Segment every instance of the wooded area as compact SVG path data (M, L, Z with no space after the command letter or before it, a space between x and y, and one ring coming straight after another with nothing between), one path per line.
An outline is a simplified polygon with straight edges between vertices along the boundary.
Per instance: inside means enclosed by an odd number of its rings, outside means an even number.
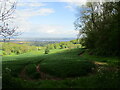
M83 6L82 12L79 11L78 17L76 21L75 20L75 25L76 29L80 30L79 36L82 36L83 41L80 43L90 50L90 52L95 54L98 55L108 56L112 55L117 56L115 55L119 56L120 54L119 50L120 48L120 43L119 39L120 33L120 2L88 2L86 6L84 8Z

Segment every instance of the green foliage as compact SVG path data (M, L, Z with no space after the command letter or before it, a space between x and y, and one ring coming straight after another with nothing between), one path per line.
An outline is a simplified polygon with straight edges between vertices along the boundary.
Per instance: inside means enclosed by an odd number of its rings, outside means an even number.
M99 74L97 74L97 76L95 78L95 83L97 83L97 85L96 86L96 87L101 88L101 87L105 88L109 87L110 88L115 88L119 87L119 83L120 79L119 74L120 76L120 70L111 70L110 68L110 72L109 70L108 72L109 68L108 69L107 71L105 68L102 68L102 70L99 70ZM100 81L101 82L103 83L101 85ZM97 82L99 82L98 84Z
M74 48L81 48L82 47L81 44L80 45L78 40L70 40L72 41L63 42L51 44L48 44L47 47L49 49L60 49L71 48L69 49Z
M120 15L120 10L119 12L120 6L120 2L108 2L99 4L99 2L89 2L85 8L84 8L81 16L80 14L75 23L76 28L80 30L80 35L83 35L83 42L81 44L83 45L91 51L92 50L94 54L98 55L107 56L112 56L110 55L116 56L120 56L120 51L119 53L120 45L119 39L120 33ZM97 10L98 8L98 12ZM99 11L100 10L102 11Z
M21 44L9 43L5 43L2 45L3 55L9 55L13 54L13 53L18 55L19 54L20 54L32 51L37 51L37 48L34 46L30 46L26 44L22 44L21 46Z
M74 44L79 44L80 42L80 40L78 39L74 40L69 41L72 42Z
M24 83L19 82L19 79L16 79L12 77L11 73L11 69L7 68L5 68L3 74L2 73L2 78L5 78L3 79L2 80L2 84L3 82L2 87L5 88L21 88L23 84Z
M60 49L60 47L59 43L55 43L54 45L54 49Z
M54 44L48 44L47 47L49 49L54 49Z
M45 50L45 54L48 54L49 52L49 50L56 49L61 49L70 48L68 49L75 48L81 48L81 44L77 44L78 41L76 40L71 40L71 41L56 43L52 44L48 44L48 41L47 43L48 45L43 47L41 46L42 47L38 46L40 47L36 46L28 46L30 45L27 45L31 43L26 44L22 44L10 43L3 43L3 45L1 53L4 55L13 55L17 54L15 55L22 54L27 52L36 51Z
M48 54L50 51L47 47L45 50L45 54Z

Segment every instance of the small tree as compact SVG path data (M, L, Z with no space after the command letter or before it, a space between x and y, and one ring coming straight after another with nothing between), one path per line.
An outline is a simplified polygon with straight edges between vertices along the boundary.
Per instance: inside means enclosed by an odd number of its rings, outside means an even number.
M45 49L45 54L48 54L50 52L48 48Z

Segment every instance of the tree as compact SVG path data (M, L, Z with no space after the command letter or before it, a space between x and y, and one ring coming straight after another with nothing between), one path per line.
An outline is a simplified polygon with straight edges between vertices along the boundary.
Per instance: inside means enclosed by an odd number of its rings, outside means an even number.
M48 46L45 50L45 54L47 54L51 51L48 49Z
M12 36L16 36L20 34L20 33L17 32L18 27L15 26L12 20L13 18L13 13L15 12L16 6L16 1L12 2L9 0L0 0L0 36L4 37L3 38L3 41L6 42L7 38L9 41Z
M82 40L84 40L85 41L81 44L85 45L85 47L94 52L98 54L99 55L118 55L119 57L120 53L119 51L120 47L119 48L120 44L119 40L120 32L120 21L119 23L120 17L120 2L89 2L85 7L82 12L82 15L79 15L77 18L75 22L75 26L79 31L80 32L79 34L84 36Z
M54 49L60 49L61 48L59 43L55 43L54 45Z

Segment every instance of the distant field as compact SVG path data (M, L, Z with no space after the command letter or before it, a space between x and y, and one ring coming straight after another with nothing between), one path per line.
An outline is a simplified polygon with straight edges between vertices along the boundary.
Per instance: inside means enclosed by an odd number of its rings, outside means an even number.
M15 60L13 58L21 58L19 59L24 58L29 57L27 58L32 57L38 56L45 55L45 51L43 50L39 50L41 51L33 51L26 53L18 55L13 54L15 55L9 55L3 56L3 61L8 61ZM55 53L67 50L68 49L53 49L55 50L50 50L50 51L49 55ZM16 60L17 60L18 59L16 59Z
M0 55L2 55L2 42L0 42Z

